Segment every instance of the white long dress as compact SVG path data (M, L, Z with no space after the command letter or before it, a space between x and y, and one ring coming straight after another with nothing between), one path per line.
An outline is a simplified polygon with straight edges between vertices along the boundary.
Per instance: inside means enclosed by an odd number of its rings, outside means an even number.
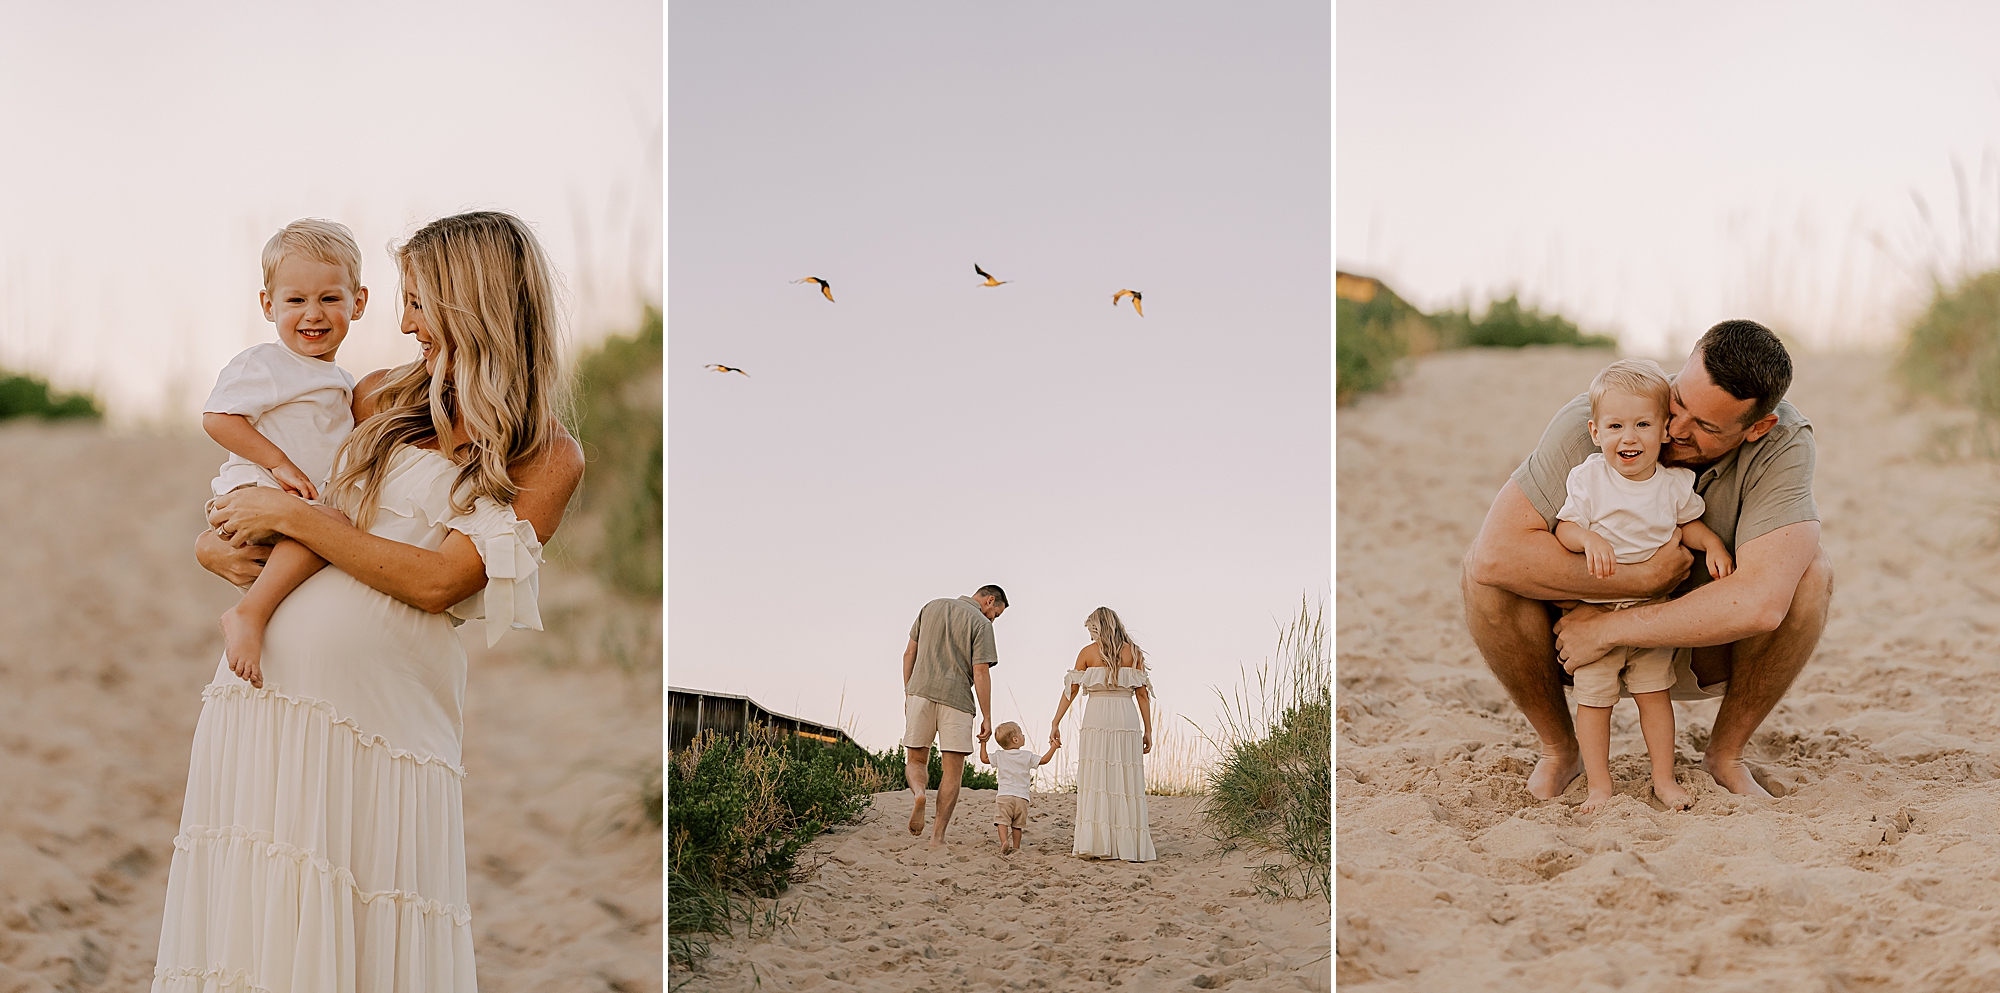
M1082 718L1078 746L1077 805L1073 854L1136 861L1150 861L1157 858L1150 832L1146 800L1142 742L1144 728L1133 693L1139 687L1151 687L1148 674L1131 666L1122 666L1115 686L1110 683L1108 667L1094 667L1065 674L1066 685L1078 687L1089 698Z
M464 516L449 506L456 466L438 453L405 446L388 463L372 534L435 550L453 529L472 537L484 560L489 584L447 615L427 613L365 586L337 568L323 568L284 600L269 624L262 654L263 688L253 688L221 663L207 689L194 738L184 811L172 859L153 990L157 993L476 991L463 840L461 744L466 658L453 626L468 618L486 618L490 644L510 627L540 628L536 598L540 545L531 526L507 508L482 499Z

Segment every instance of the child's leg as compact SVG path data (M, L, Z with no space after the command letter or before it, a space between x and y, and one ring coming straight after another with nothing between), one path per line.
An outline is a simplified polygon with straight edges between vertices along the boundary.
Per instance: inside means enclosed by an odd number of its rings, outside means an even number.
M998 839L1002 854L1006 854L1009 850L1008 839L1009 829L1007 824L1003 823L996 823L996 827Z
M1613 795L1614 785L1608 766L1610 728L1612 708L1578 704L1575 722L1575 729L1587 775L1588 797L1578 810L1583 813L1592 813Z
M1022 829L1018 828L1011 828L1012 844L1012 849L1019 850L1022 846Z
M302 583L326 565L325 560L298 542L284 537L275 544L263 570L237 605L225 612L221 619L227 656L232 672L261 689L261 649L265 628L280 602ZM338 514L330 508L320 508L325 513Z
M1674 776L1675 746L1674 717L1669 692L1662 690L1633 694L1639 710L1641 728L1651 762L1654 793L1669 809L1682 810L1692 806L1693 796L1678 784Z

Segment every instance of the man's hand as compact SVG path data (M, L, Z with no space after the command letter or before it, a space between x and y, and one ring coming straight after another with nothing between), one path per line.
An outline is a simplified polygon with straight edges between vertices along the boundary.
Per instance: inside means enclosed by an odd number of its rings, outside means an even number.
M989 717L982 715L979 729L976 736L977 740L983 744L990 738Z
M1566 671L1572 673L1578 668L1603 658L1616 645L1605 641L1597 632L1602 626L1602 618L1612 613L1609 607L1587 603L1579 606L1559 619L1554 626L1555 642L1559 660Z
M1678 530L1675 539L1666 543L1644 562L1625 565L1632 579L1640 584L1644 591L1643 598L1650 599L1664 596L1673 591L1691 572L1695 556L1678 540Z
M1587 565L1591 574L1598 578L1610 578L1617 570L1616 554L1608 539L1595 531L1586 529L1582 537Z
M308 500L316 500L318 496L317 490L303 471L294 464L288 461L268 469L284 490Z

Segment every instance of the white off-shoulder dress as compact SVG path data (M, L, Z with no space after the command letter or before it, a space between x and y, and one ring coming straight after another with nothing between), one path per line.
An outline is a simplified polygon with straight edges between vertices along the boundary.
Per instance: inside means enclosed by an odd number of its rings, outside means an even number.
M157 993L476 991L466 880L461 799L462 714L467 660L454 628L465 619L485 619L489 645L511 627L541 629L536 600L541 547L531 526L506 507L481 498L467 515L451 509L451 489L458 467L436 452L405 446L389 462L370 533L435 551L454 529L472 538L484 561L488 585L446 614L430 614L369 588L337 568L323 568L285 599L269 623L262 655L263 689L231 673L225 657L203 694L180 829L175 839L153 989Z
M1066 672L1065 685L1076 687L1089 698L1082 718L1078 744L1077 799L1073 854L1136 861L1150 861L1157 858L1150 832L1146 800L1142 742L1144 728L1133 693L1138 687L1151 687L1147 673L1130 666L1120 666L1116 685L1112 684L1107 666Z

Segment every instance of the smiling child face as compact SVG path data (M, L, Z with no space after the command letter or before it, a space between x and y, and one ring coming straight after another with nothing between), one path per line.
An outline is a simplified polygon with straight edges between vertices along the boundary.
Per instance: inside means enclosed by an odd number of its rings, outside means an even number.
M281 343L301 356L332 361L352 322L360 317L366 302L366 289L350 285L347 272L342 266L315 260L296 253L287 255L276 266L270 290L260 295L266 319L276 323Z
M1626 478L1638 481L1649 479L1657 467L1666 434L1666 412L1660 409L1655 399L1610 390L1600 398L1589 425L1593 442L1601 449L1607 462Z

